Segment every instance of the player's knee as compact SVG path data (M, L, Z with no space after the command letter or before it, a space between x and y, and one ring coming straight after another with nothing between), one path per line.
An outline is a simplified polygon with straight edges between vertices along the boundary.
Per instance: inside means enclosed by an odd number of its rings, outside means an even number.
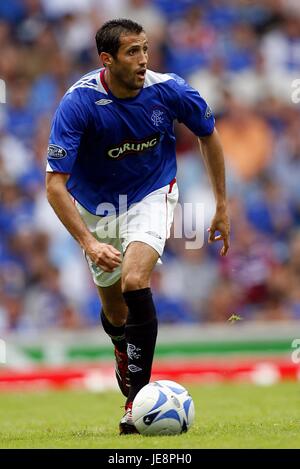
M148 276L146 276L138 272L128 272L122 276L122 290L123 292L141 289L149 287L149 280Z

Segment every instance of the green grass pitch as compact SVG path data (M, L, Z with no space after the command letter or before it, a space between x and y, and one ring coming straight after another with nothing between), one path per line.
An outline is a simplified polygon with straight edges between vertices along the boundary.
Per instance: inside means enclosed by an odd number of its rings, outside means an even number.
M188 433L176 436L146 437L139 435L118 436L118 422L123 412L122 406L123 402L122 396L117 392L108 392L96 394L78 391L63 391L36 393L0 393L0 448L77 448L140 449L144 448L153 449L228 448L300 448L300 383L287 382L267 387L258 387L248 384L186 385L194 400L196 412L196 418L193 426Z

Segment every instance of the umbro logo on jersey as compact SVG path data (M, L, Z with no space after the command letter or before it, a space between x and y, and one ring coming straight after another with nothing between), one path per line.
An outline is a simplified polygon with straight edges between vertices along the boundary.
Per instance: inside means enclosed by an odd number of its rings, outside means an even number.
M104 106L113 102L112 100L108 99L101 99L97 101L96 100L95 104L100 106Z

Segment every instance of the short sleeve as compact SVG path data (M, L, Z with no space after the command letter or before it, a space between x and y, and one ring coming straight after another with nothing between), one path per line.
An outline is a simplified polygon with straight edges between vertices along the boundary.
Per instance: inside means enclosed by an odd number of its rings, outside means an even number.
M70 174L76 159L82 136L87 126L87 119L83 109L71 94L67 94L62 100L53 118L49 140L47 163L47 171L51 172L52 171Z
M205 100L200 96L199 92L190 86L180 77L174 74L171 74L175 81L175 87L178 98L176 109L177 109L177 121L184 123L196 136L203 137L209 135L213 132L215 124L215 120L211 109Z

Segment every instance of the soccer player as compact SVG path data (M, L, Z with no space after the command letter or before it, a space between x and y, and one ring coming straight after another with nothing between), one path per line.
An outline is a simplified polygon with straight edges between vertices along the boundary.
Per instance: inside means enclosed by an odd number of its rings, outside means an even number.
M165 242L168 237L177 199L175 140L173 128L174 119L182 122L197 136L216 199L216 211L210 227L209 242L222 240L221 255L226 255L229 247L229 223L226 204L224 158L211 109L196 91L181 78L172 74L163 74L147 70L148 54L147 38L142 26L128 19L119 19L106 22L96 33L96 44L103 67L85 75L68 90L62 99L53 120L49 142L46 184L48 201L61 221L83 249L102 303L101 319L104 329L114 343L116 362L116 375L120 389L126 397L125 413L120 423L120 434L135 433L131 410L134 396L150 379L157 334L157 318L150 287L151 273L163 252Z

